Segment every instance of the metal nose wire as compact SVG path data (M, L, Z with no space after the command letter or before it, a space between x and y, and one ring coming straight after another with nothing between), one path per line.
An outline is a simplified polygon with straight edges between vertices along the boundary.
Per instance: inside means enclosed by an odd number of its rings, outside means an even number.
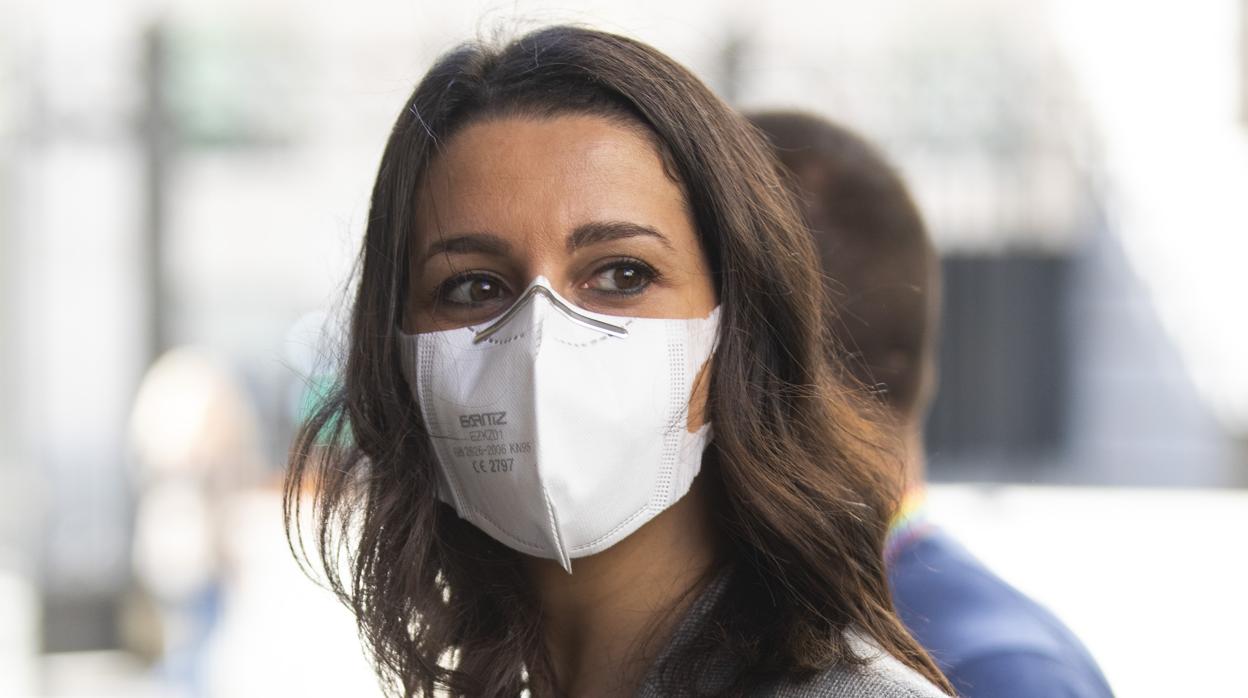
M613 324L588 316L562 301L554 292L542 285L533 285L509 308L498 318L486 327L476 333L474 343L482 342L496 333L536 295L540 294L547 298L553 306L572 320L586 327L619 337L626 337L629 333L625 327Z

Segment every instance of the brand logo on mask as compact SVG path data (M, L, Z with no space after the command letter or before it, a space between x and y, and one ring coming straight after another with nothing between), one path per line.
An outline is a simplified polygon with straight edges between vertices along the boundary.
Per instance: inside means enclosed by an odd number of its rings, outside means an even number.
M487 412L474 414L460 415L459 419L462 428L472 428L488 426L497 426L506 425L506 411L499 412Z

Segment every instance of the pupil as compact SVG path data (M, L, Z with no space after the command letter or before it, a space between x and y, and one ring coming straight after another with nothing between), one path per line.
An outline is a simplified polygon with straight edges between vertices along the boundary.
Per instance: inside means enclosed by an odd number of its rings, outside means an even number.
M636 287L640 280L640 276L635 268L629 267L615 269L614 278L617 288L624 289L631 289Z
M480 302L491 299L495 294L495 289L494 285L491 281L484 279L473 280L469 292L470 299L474 302Z

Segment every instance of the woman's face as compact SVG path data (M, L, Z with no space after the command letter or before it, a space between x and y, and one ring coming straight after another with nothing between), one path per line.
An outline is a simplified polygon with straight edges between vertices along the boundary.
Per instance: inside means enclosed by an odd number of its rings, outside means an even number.
M451 138L431 164L420 188L409 294L403 324L407 332L430 332L481 323L503 312L536 277L545 276L558 293L582 308L599 313L637 317L686 318L707 316L717 303L711 278L681 187L669 177L653 141L639 128L598 116L570 115L546 118L514 117L490 119L468 126Z

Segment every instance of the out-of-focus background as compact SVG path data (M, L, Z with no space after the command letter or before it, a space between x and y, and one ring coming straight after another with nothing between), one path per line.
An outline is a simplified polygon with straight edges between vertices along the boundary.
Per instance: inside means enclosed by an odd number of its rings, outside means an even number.
M909 178L944 256L946 288L941 392L929 425L934 515L1009 580L1056 610L1084 640L1122 696L1227 695L1243 689L1241 661L1248 644L1248 62L1248 1L998 0L513 2L36 0L4 0L0 13L0 696L377 696L348 614L296 569L281 534L277 487L292 429L326 380L317 368L366 218L368 189L390 124L431 59L463 39L513 34L548 22L573 21L638 36L686 63L738 107L809 107L854 127L879 143Z

